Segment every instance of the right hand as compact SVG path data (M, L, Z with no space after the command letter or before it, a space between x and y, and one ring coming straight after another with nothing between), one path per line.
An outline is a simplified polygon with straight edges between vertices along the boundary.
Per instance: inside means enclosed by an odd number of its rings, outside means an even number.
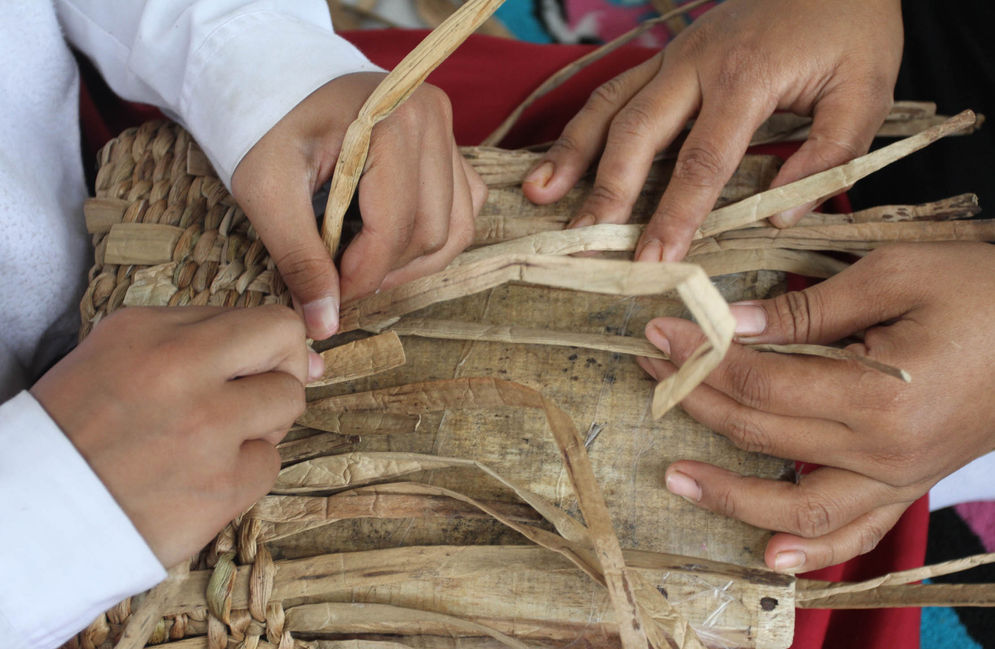
M525 193L534 202L544 204L559 200L579 179L602 151L592 192L569 227L626 222L655 156L673 142L693 116L697 119L680 150L669 185L636 248L636 258L643 261L678 261L685 256L693 237L742 158L756 129L777 109L814 117L809 140L784 164L771 186L780 186L847 161L867 152L875 133L889 111L902 52L903 36L900 0L729 0L706 13L678 36L662 53L599 87L522 185ZM791 226L814 205L805 205L770 218L777 227Z
M363 229L343 252L339 275L316 228L311 197L332 174L345 132L370 94L384 78L384 73L355 73L336 78L309 95L266 133L241 160L232 177L232 192L267 247L307 325L309 337L324 339L337 331L339 303L440 270L473 241L475 219L488 193L483 181L459 152L453 137L451 107L444 91L425 83L389 117L374 127L366 165L358 190Z
M171 567L200 550L225 524L267 492L279 471L280 459L274 446L304 409L304 384L324 370L321 357L306 348L304 324L292 310L277 305L233 310L210 307L162 308L126 308L104 319L82 343L33 385L31 392L91 466L164 566Z

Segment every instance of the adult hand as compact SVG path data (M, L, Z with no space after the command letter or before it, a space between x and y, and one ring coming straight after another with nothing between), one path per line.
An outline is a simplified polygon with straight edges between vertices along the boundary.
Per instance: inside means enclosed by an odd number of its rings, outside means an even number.
M452 133L451 107L443 91L424 84L393 114L374 128L365 173L359 185L359 204L364 227L342 255L340 278L316 227L311 196L331 176L345 132L366 99L385 74L359 73L337 78L315 91L276 124L245 156L232 175L232 192L266 245L306 322L309 336L324 339L337 331L339 302L370 293L442 269L472 241L475 217L486 196L486 187L457 149Z
M847 348L908 371L913 379L908 384L854 362L759 352L734 344L721 365L681 405L692 416L742 448L822 466L793 483L742 476L701 462L679 461L667 468L667 488L701 507L777 532L767 545L766 563L775 570L792 572L819 569L870 551L909 506L943 477L995 448L995 330L989 324L995 320L995 248L987 244L905 244L875 251L835 277L810 288L771 299L734 305L739 342L828 344L865 329L863 341ZM682 365L703 339L695 325L683 320L660 318L647 325L646 337ZM640 365L659 380L676 370L666 361L640 359Z
M875 133L889 111L902 50L903 34L899 0L727 0L689 26L660 54L598 87L522 186L530 200L542 204L558 200L576 183L603 149L593 189L569 226L626 222L655 155L672 143L692 117L698 116L677 157L671 181L636 248L636 259L648 261L677 261L684 257L695 233L739 163L757 127L777 109L815 117L809 138L781 169L772 186L782 185L847 161L867 151ZM794 224L812 204L772 217L771 222L781 227Z
M266 306L249 309L228 310L210 307L124 309L103 320L75 350L44 375L30 390L95 471L165 567L175 565L201 549L222 526L269 490L281 465L275 446L304 408L304 382L322 374L322 359L306 348L303 322L292 310L283 307Z

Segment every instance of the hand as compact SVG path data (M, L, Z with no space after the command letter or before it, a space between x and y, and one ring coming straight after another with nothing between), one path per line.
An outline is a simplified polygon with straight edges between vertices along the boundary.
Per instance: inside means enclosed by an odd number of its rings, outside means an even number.
M124 309L103 320L83 342L36 383L31 392L91 466L165 567L173 566L201 549L222 526L268 491L281 465L275 446L304 408L304 384L308 378L322 375L322 358L306 349L303 321L287 307L266 306L249 309L229 310L210 307Z
M904 244L875 251L838 275L811 288L772 299L733 305L739 342L827 344L866 329L862 342L847 348L910 372L909 384L853 362L759 352L734 344L721 365L681 404L689 414L744 449L822 466L794 483L741 476L701 462L679 461L667 468L667 488L701 507L779 532L769 541L765 558L771 569L790 572L815 570L870 551L910 505L943 477L995 448L995 327L995 248L987 244ZM704 339L695 326L686 321L662 317L647 325L646 337L681 365ZM676 370L666 361L640 359L641 366L659 380Z
M441 270L473 240L474 219L486 196L486 187L457 149L452 133L450 104L444 93L431 85L423 85L392 116L374 127L366 169L359 186L359 203L364 228L342 255L340 278L316 227L311 196L331 176L345 132L366 99L385 74L359 73L339 77L315 91L276 124L245 156L232 175L232 192L266 245L305 320L310 337L324 339L337 331L339 302Z
M810 137L783 166L771 186L779 186L842 163L866 152L889 109L902 51L903 34L899 0L729 0L700 17L658 55L598 88L523 184L523 191L535 203L546 204L560 199L586 171L603 147L593 190L569 227L626 222L655 155L672 143L691 117L698 116L678 155L672 178L636 249L636 258L645 261L678 261L685 256L693 236L741 160L757 127L777 109L814 116ZM808 204L770 219L778 227L790 226L814 206Z

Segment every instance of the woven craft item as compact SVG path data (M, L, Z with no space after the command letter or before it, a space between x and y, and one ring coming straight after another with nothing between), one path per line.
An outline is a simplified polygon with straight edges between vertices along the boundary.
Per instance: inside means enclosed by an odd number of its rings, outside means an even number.
M931 127L890 147L780 189L764 191L778 166L770 157L747 156L700 230L687 264L658 265L565 256L577 251L610 251L627 258L669 178L669 163L656 163L633 212L636 224L560 231L591 186L586 178L555 206L533 207L517 187L539 155L483 148L463 150L492 190L477 223L476 247L439 274L342 306L342 334L325 353L330 376L308 391L308 410L279 448L284 467L271 493L226 527L210 546L149 593L127 600L102 616L69 644L84 647L136 647L169 641L177 649L196 647L555 647L786 647L791 642L795 606L859 602L861 597L909 603L908 593L875 590L941 573L896 575L872 584L830 585L801 581L761 569L766 532L699 510L668 494L661 484L663 469L673 460L693 457L763 478L788 475L786 462L743 452L671 408L718 363L732 336L732 321L724 301L762 297L778 287L781 270L826 278L846 265L812 250L861 252L897 240L983 240L995 238L991 221L951 221L977 212L976 200L967 195L923 206L883 207L857 214L810 216L787 234L757 225L764 217L830 194L937 139L975 124L972 113L944 121L923 104L901 106L894 121ZM106 314L128 305L211 305L242 307L290 301L285 287L254 231L188 134L174 124L159 122L128 130L101 151L95 198L85 204L86 227L94 236L95 262L81 307L83 336ZM496 0L470 1L388 77L350 127L332 186L323 234L333 249L371 129L428 74L435 47L444 56L500 3ZM654 387L630 357L659 354L640 335L645 322L658 315L694 316L710 341L670 380ZM761 132L797 138L806 125L771 121ZM854 360L833 349L774 349ZM907 380L900 368L870 366Z

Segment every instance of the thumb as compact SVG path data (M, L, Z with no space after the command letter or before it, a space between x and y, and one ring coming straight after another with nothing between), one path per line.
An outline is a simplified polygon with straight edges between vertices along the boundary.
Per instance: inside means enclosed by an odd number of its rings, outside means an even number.
M332 336L339 328L339 277L331 257L318 232L305 173L298 165L268 165L265 174L252 172L252 168L243 169L241 164L232 179L233 195L245 212L269 252L293 298L294 306L304 319L309 337L320 340Z
M838 274L805 290L786 293L772 299L739 302L729 306L736 320L735 339L741 343L803 344L829 344L875 325L901 316L917 305L916 282L902 281L909 270L904 258L886 250L873 252Z
M838 90L822 99L814 109L812 126L807 140L784 164L771 184L771 188L781 186L845 163L867 152L878 129L889 112L892 102L889 94L876 99L855 98L853 93ZM796 207L769 218L770 222L777 227L790 227L822 202L818 201Z

